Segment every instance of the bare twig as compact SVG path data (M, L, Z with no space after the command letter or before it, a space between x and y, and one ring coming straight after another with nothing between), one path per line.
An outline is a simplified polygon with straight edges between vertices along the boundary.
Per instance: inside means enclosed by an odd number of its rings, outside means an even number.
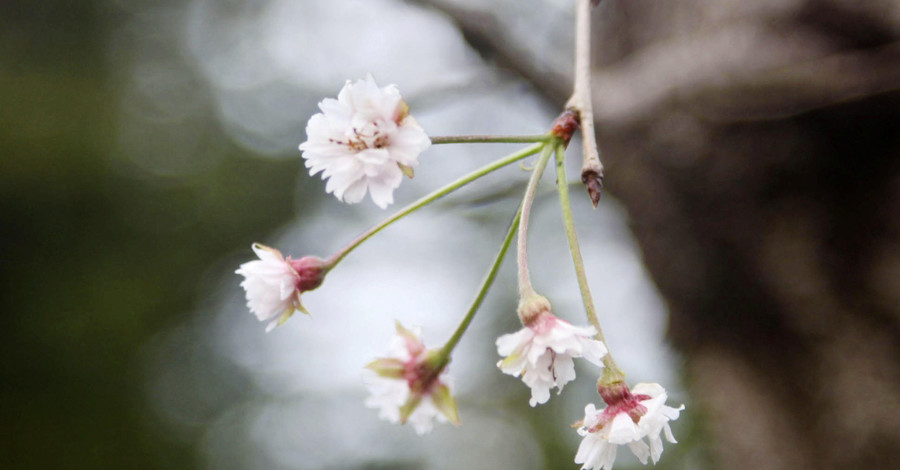
M603 167L600 161L594 128L594 121L591 90L590 37L590 14L592 6L592 0L577 0L576 11L575 75L572 95L566 104L566 108L575 111L580 116L583 148L582 181L585 185L594 207L598 204L602 189Z

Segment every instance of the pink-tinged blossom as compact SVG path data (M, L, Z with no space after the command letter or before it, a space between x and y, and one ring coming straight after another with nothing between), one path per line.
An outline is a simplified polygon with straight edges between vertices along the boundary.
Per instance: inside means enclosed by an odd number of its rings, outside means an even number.
M409 330L396 323L397 334L391 340L387 357L377 359L366 366L364 373L364 379L370 394L365 403L366 407L379 409L379 417L393 423L411 423L417 434L422 435L431 431L433 427L433 421L459 423L457 408L452 394L450 378L444 375L447 362L437 350L426 350L421 338L420 328Z
M550 390L555 386L560 394L565 385L576 378L573 358L581 357L602 368L602 358L608 352L603 343L592 338L597 332L593 327L577 327L551 314L549 301L539 295L530 299L520 307L519 313L525 327L517 332L499 337L496 342L498 353L505 358L497 363L501 371L507 374L521 377L524 383L530 387L532 395L529 402L532 407L547 402L550 396Z
M297 311L308 313L301 303L300 293L317 288L322 282L327 271L321 259L309 256L294 260L285 257L276 249L259 244L253 244L252 248L259 259L242 264L236 272L245 278L240 285L245 289L248 309L262 322L269 321L266 328L267 332L282 324Z
M404 175L411 178L420 153L430 146L431 142L424 130L408 112L408 108L395 85L379 88L370 74L365 80L347 81L335 100L328 98L319 103L320 112L312 116L306 127L307 141L299 145L311 175L322 172L322 178L327 180L326 191L346 203L359 203L368 191L374 203L383 209L393 202L393 192L400 184Z
M667 395L663 387L655 383L639 383L631 390L622 382L607 387L601 386L599 391L608 405L600 411L591 403L586 406L584 419L575 425L579 427L578 432L583 438L575 458L575 463L582 464L582 470L593 470L612 469L616 456L617 446L626 445L644 465L650 457L655 465L663 452L662 433L670 443L677 443L670 429L669 422L677 419L684 406L674 408L666 405Z

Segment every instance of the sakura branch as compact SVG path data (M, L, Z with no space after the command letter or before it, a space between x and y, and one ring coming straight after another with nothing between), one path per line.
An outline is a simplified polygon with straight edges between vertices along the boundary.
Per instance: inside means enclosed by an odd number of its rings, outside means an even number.
M675 443L669 423L677 419L683 407L666 406L667 394L663 386L653 383L629 387L606 342L590 288L575 227L565 170L565 152L572 135L581 127L583 138L582 178L595 208L599 200L603 175L594 134L590 87L589 38L591 0L576 0L576 25L575 78L573 95L545 135L477 135L429 137L411 114L396 86L379 87L372 76L355 82L347 81L335 99L324 99L306 127L307 141L299 146L311 175L322 174L326 191L347 204L360 203L368 193L375 205L383 209L393 203L393 193L405 177L414 178L420 154L434 145L484 143L521 144L526 146L477 169L429 193L366 230L325 259L307 255L295 260L258 243L252 246L259 259L244 263L236 272L243 276L248 308L261 321L268 322L266 332L286 322L296 311L307 313L299 296L320 286L331 271L356 248L392 224L488 174L538 153L518 208L486 276L455 331L441 348L426 348L420 327L407 328L398 321L386 355L367 364L365 382L371 394L364 405L378 409L379 417L393 423L410 423L418 435L431 431L435 422L462 424L447 371L453 352L470 327L497 275L515 236L519 300L515 312L523 327L494 341L501 359L496 365L503 373L521 378L530 390L529 404L534 407L549 401L554 387L558 394L576 378L575 359L581 359L597 368L597 391L606 405L602 410L589 403L583 418L574 425L583 439L574 458L583 470L612 469L618 446L625 445L643 462L660 460L663 434L669 442ZM554 314L550 300L536 291L528 265L528 233L534 200L545 169L551 158L555 159L557 189L571 257L589 326L576 326Z
M591 29L590 14L592 6L599 4L599 0L576 0L575 57L575 66L573 92L565 107L576 112L580 120L582 128L583 154L581 179L587 190L594 207L599 203L604 175L603 167L600 161L594 128L591 81L590 44Z

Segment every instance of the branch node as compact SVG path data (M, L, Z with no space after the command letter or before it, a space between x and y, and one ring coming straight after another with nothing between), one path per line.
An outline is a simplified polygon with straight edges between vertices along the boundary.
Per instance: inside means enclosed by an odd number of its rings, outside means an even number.
M570 108L564 111L557 117L552 126L550 134L561 139L567 148L569 142L574 134L580 127L581 121L580 114L576 109Z

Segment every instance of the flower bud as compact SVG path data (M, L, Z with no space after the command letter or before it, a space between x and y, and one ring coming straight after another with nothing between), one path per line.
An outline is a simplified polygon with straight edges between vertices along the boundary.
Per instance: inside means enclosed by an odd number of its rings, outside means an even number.
M596 168L590 167L592 168L587 168L582 171L582 181L590 197L593 207L596 208L599 202L602 193L603 185L603 174L602 167Z

